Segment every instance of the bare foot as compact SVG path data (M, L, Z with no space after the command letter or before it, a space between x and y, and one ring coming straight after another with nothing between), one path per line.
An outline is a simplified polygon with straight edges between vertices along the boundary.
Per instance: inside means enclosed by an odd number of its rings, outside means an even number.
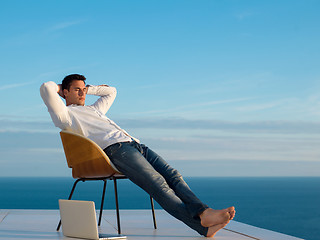
M201 225L205 227L210 227L215 225L222 224L230 220L234 217L235 212L234 207L228 207L230 208L219 210L215 210L211 208L206 209L203 213L201 213L199 217L200 217L201 221Z
M205 237L214 237L215 234L221 229L226 226L229 222L228 220L226 223L215 225L208 228L207 236Z

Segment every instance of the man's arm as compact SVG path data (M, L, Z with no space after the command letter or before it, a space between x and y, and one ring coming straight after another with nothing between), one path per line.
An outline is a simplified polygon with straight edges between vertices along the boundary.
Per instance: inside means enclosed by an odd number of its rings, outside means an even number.
M93 106L98 109L101 113L106 114L106 113L109 109L113 103L116 97L117 92L116 89L116 88L105 85L94 86L88 85L88 90L87 94L89 95L93 95L100 96L100 98L91 106Z
M43 84L42 84L40 88L40 94L44 102L47 107L53 121L56 127L58 127L62 129L68 128L66 127L71 125L71 121L67 108L65 104L59 96L64 97L62 91L61 86L53 82L47 82Z

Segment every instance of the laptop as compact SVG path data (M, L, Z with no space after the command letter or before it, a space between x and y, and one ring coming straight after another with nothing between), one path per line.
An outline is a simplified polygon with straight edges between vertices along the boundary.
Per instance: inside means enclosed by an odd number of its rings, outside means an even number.
M93 201L64 200L59 199L59 205L62 228L63 235L67 237L79 238L90 239L94 239L96 240L101 239L105 240L114 239L126 239L126 236L114 234L113 235L105 234L99 234L98 231L96 216L95 205Z

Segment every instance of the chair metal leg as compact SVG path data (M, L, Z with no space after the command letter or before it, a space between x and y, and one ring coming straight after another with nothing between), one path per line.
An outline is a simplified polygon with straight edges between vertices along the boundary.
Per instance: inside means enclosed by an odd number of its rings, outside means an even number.
M154 205L153 199L150 195L150 199L152 211L153 221L154 225L154 229L157 229L156 218L155 216Z
M69 195L68 200L70 200L71 199L74 192L76 186L78 182L82 180L83 181L82 179L77 179L74 183L71 191ZM56 231L59 231L61 226L61 220L60 220L58 225Z
M104 183L102 197L100 210L99 219L98 226L100 226L101 222L102 215L104 202L106 187L106 183L108 182L104 179L103 178Z
M90 179L80 178L82 179L77 179L74 183L71 191L69 195L68 200L71 200L72 197L75 189L78 182L81 181L85 182L87 180L103 180L104 182L102 197L100 210L99 219L98 225L100 226L102 217L104 201L106 188L107 180L106 178L95 178ZM116 177L112 177L107 179L113 179L114 181L115 200L116 206L117 223L118 229L118 234L121 234L120 218L119 207L118 197L117 184L117 179ZM151 204L152 212L154 227L154 229L157 229L156 219L155 214L153 198L150 195L150 200ZM61 226L61 220L60 220L56 230L59 231L59 230ZM124 179L125 177L121 178L118 179Z
M117 187L116 178L113 178L114 182L115 199L116 203L116 208L117 220L118 230L118 234L121 234L120 219L119 209L118 198Z

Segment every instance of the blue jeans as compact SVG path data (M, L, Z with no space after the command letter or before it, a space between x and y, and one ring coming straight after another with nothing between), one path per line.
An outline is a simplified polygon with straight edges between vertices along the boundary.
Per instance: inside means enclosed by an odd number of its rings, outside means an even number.
M179 172L171 167L156 153L144 145L133 141L113 144L105 149L103 149L117 169L125 175L134 183L140 187L156 200L163 209L176 218L180 220L200 234L206 236L208 228L201 225L199 216L208 206L201 202L190 189Z

